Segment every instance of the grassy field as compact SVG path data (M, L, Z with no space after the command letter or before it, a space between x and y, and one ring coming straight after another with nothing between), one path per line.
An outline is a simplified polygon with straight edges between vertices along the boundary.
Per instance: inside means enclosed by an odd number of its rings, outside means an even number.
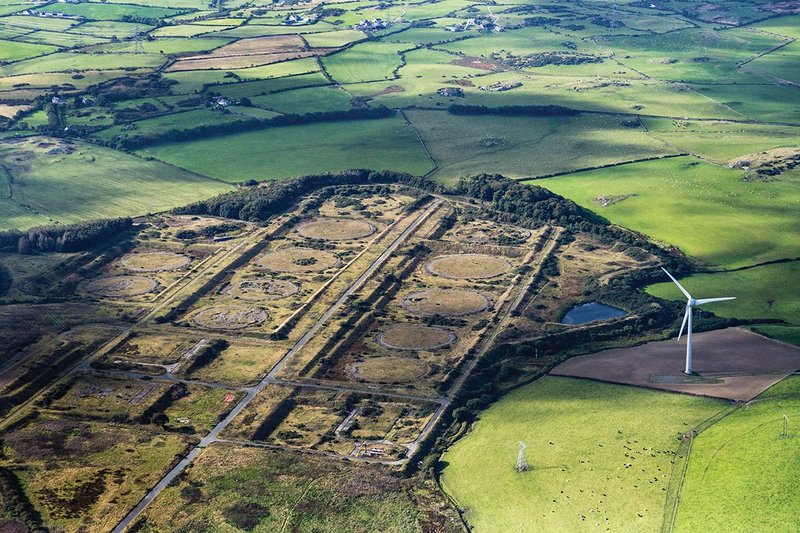
M148 161L109 149L78 142L72 145L72 153L48 154L60 142L44 137L34 137L28 141L0 148L0 158L13 175L12 200L4 199L0 204L0 228L23 227L44 223L67 223L88 219L115 217L161 211L230 190L230 186L154 161ZM8 177L3 177L3 189L7 188Z
M785 126L758 124L745 124L722 121L700 121L646 118L642 120L650 136L668 143L676 148L725 166L733 159L747 155L783 147L792 147L797 145L797 128L790 126ZM724 143L719 142L720 137L726 138Z
M545 377L506 396L485 411L470 433L454 445L444 456L443 486L456 500L476 532L511 531L531 531L568 532L601 529L615 531L655 531L660 528L664 507L664 491L669 480L672 456L679 443L679 435L725 408L726 404L720 401L568 378ZM515 473L518 441L525 442L531 471L524 473Z
M81 17L93 20L122 20L126 17L138 17L154 19L173 16L182 13L182 10L129 4L101 3L87 3L76 4L54 4L43 8L42 11L49 12L61 12L73 16Z
M142 47L145 52L163 54L182 54L206 52L230 43L230 39L214 38L195 38L171 37L169 38L160 38L142 43ZM95 46L85 49L90 52L117 53L135 53L135 42L127 42L113 43Z
M309 88L251 97L253 103L266 109L272 110L283 113L294 113L301 114L342 110L348 110L351 97L342 88L328 87L314 87Z
M657 36L609 37L599 42L601 46L624 56L621 62L651 77L668 80L685 82L716 81L723 78L728 79L752 80L751 75L736 70L737 63L754 57L787 40L780 36L733 29L722 31L703 28L691 28L677 34L673 33Z
M133 122L136 127L132 130L130 126L117 125L100 131L93 136L104 141L109 141L115 138L126 138L134 136L140 133L149 133L158 134L174 129L186 129L203 125L224 124L243 120L248 117L237 113L234 109L232 112L223 114L209 109L196 109L164 115L150 119Z
M345 51L323 59L324 66L333 79L340 83L354 83L387 79L391 79L393 70L401 65L400 51L408 48L408 45L400 45L392 43L363 43L355 46Z
M403 171L415 174L424 174L432 167L412 129L399 118L312 124L278 128L234 134L212 139L161 145L141 150L140 155L154 157L186 169L229 182L239 182L251 179L278 179L298 175L355 168L388 169Z
M498 172L510 177L524 177L567 171L611 163L675 153L673 149L662 142L646 135L640 128L624 127L618 117L542 117L457 116L443 112L415 110L406 112L407 117L417 129L437 164L437 168L431 177L446 183L454 183L459 177L484 172Z
M57 52L49 55L14 63L0 67L0 76L8 76L22 74L56 72L82 70L92 70L117 69L123 63L127 68L150 67L156 67L167 61L167 57L157 53L127 54L108 53L104 54L90 54L66 52Z
M763 333L791 342L795 341L796 329L800 324L800 262L790 262L781 264L767 265L738 271L707 274L694 274L680 281L697 298L730 295L736 296L738 300L720 305L709 306L708 310L720 316L748 319L781 319L794 326L781 331L780 326L769 326ZM684 300L682 296L671 281L650 286L646 291L655 296L667 299Z
M755 400L702 432L694 441L681 493L674 532L707 531L743 532L748 531L793 531L800 527L800 502L793 496L800 479L800 470L797 463L798 425L800 418L800 376L790 376L763 393ZM783 415L789 416L789 431L787 439L782 437Z
M15 42L13 41L0 40L0 61L13 61L45 54L56 50L55 47L37 44Z
M797 256L800 248L800 219L797 207L800 196L800 173L793 171L774 181L742 181L742 172L710 165L690 157L680 157L578 173L534 182L570 199L614 223L639 231L659 241L678 246L686 253L707 264L728 268L746 266L766 261ZM601 197L612 200L609 206L601 207L596 200Z

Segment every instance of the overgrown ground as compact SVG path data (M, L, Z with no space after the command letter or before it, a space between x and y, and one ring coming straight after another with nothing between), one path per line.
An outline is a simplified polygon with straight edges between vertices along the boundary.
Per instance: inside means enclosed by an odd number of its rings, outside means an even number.
M204 530L269 532L286 531L306 532L319 531L333 531L348 533L377 530L394 533L418 532L422 526L443 532L458 531L457 521L452 517L442 522L431 523L426 512L435 503L434 486L414 487L408 482L395 477L386 469L307 456L299 460L296 454L220 444L206 449L178 484L167 489L147 511L139 526L143 532Z

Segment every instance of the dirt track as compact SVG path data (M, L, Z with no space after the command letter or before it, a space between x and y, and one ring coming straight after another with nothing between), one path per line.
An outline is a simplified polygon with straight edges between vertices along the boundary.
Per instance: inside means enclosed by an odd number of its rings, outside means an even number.
M748 401L779 380L800 368L800 348L776 341L739 328L711 331L693 335L694 358L693 363L695 372L703 379L691 383L682 372L685 361L685 342L673 339L651 343L631 348L607 350L599 353L571 358L557 367L550 373L556 375L588 378L611 382L742 401Z

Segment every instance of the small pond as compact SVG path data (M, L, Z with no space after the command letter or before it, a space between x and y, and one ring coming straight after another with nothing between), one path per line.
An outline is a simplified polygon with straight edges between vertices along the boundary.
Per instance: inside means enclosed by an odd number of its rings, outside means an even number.
M581 324L620 317L629 314L621 309L596 302L593 302L577 306L569 310L560 322L566 324Z

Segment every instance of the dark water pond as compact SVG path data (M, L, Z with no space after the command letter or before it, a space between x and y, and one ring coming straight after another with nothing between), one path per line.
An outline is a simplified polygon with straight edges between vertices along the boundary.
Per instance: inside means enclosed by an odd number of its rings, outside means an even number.
M627 312L618 308L595 302L589 303L574 307L566 313L561 322L565 324L580 324L609 319L626 315Z

